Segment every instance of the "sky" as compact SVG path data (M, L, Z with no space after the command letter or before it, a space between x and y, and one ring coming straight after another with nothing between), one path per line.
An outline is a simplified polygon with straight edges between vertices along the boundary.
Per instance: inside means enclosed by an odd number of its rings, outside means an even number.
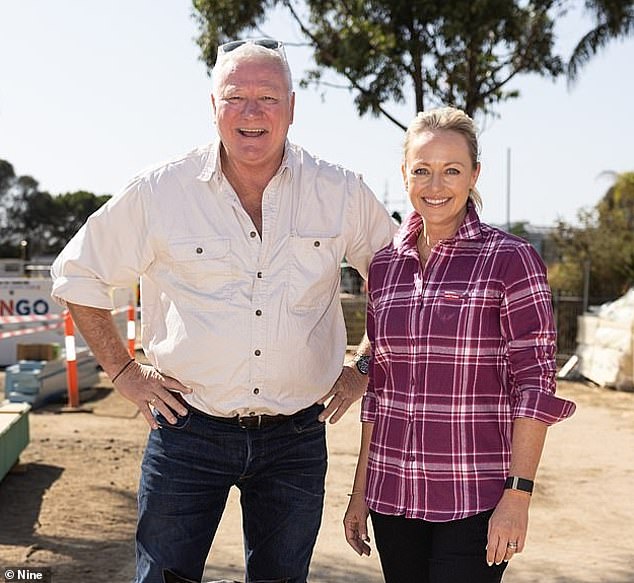
M215 138L209 95L211 82L195 41L198 31L189 0L0 0L0 158L10 161L18 175L30 175L51 195L85 189L96 194L114 194L141 170L171 158ZM482 218L491 224L525 221L537 226L550 226L560 219L574 223L580 210L594 207L612 183L606 172L634 172L634 38L613 42L582 71L580 79L571 90L564 79L554 81L536 76L520 76L510 88L519 89L521 97L496 107L497 117L479 121L482 168L478 186L484 202ZM403 132L385 118L359 117L353 105L353 96L345 90L296 87L304 71L313 65L309 49L295 45L302 39L283 12L276 12L259 32L289 43L286 50L296 84L295 120L288 137L319 157L357 171L390 210L410 211L400 172ZM566 57L579 37L590 28L590 22L578 13L557 22L558 45ZM406 124L414 117L413 104L386 107Z

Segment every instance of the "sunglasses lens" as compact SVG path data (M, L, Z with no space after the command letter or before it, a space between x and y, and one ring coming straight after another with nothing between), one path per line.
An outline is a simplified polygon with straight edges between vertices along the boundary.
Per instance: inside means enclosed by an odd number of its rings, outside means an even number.
M280 41L279 41L272 39L260 39L256 41L253 42L256 44L265 48L273 50L277 50L281 45Z
M246 43L246 41L240 40L235 40L237 41L232 41L224 44L220 47L224 53L228 53L236 49Z
M222 45L220 45L219 50L224 53L228 53L236 49L245 44L250 43L272 50L279 50L282 46L282 42L272 39L262 38L264 39L257 39L237 40L228 42Z

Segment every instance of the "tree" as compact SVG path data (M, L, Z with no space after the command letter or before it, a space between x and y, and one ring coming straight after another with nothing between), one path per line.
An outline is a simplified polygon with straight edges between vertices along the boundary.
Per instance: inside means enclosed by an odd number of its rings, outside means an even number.
M594 15L595 26L582 37L574 49L567 66L568 79L572 83L577 80L580 70L597 54L613 40L626 37L634 33L634 0L585 0L586 8Z
M7 161L0 159L0 257L9 257L12 255L7 255L4 246L4 242L9 234L8 223L6 213L6 206L9 195L9 191L15 180L15 172L13 166Z
M13 166L7 161L0 159L0 202L3 196L10 186L12 182L15 177L15 172Z
M533 73L554 78L563 72L563 61L554 52L553 13L560 4L560 0L456 0L452 2L441 0L384 0L376 1L352 0L306 0L305 5L292 0L251 0L239 3L227 0L192 0L201 31L198 41L204 61L210 70L215 62L217 45L253 30L264 21L268 11L279 5L287 10L314 51L315 69L308 71L302 83L325 83L324 74L328 69L341 75L354 95L355 104L360 115L368 113L385 116L402 129L406 126L387 111L387 103L405 103L408 90L413 92L416 111L422 111L430 105L451 104L464 109L468 114L491 113L499 102L519 96L519 92L510 88L511 81L518 75Z
M19 257L21 253L21 241L28 241L29 255L53 254L58 253L90 215L107 201L108 195L97 196L89 192L81 191L55 196L40 190L38 181L29 176L17 176L11 164L4 160L0 160L0 257Z
M560 252L560 261L551 266L549 276L553 287L569 292L581 294L584 286L584 277L589 276L589 295L604 298L614 298L619 296L634 284L634 172L619 174L615 174L615 181L598 204L591 211L583 210L578 213L579 226L573 226L564 222L559 223L556 230L555 240Z
M24 240L27 227L29 209L34 198L39 194L37 181L29 176L16 176L12 164L0 159L0 223L2 228L0 239L0 252L2 257L20 257L20 242ZM31 222L35 224L35 220Z
M90 192L84 191L78 191L57 195L54 199L56 209L55 214L56 218L55 223L48 242L49 249L56 252L60 251L85 222L90 215L101 207L111 197L108 195L96 195Z

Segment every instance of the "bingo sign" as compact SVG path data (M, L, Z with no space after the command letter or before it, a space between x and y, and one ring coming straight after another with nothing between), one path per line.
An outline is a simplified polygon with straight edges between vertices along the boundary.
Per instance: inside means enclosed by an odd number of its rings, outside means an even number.
M17 300L9 299L0 299L0 316L15 316L44 315L48 314L50 309L49 302L41 298L33 300L22 298Z
M39 324L47 324L46 317L54 317L61 314L63 310L62 306L53 301L50 295L52 282L48 279L17 278L13 279L0 278L0 332L8 336L10 332L33 327L33 320L42 320ZM43 330L36 333L15 337L5 337L0 340L0 366L4 366L14 363L16 359L16 344L21 343L35 343L64 342L63 329L58 327L53 329Z
M60 313L63 309L50 298L51 282L47 280L0 280L0 317L17 316L42 316L54 313Z

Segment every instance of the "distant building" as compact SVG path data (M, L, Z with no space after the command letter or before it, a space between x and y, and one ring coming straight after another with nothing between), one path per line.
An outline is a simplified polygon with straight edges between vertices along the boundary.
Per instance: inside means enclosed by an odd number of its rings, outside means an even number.
M24 271L25 261L21 259L17 258L11 258L9 259L0 259L0 277L6 278L11 277L21 277L24 275Z
M21 277L44 278L50 277L50 267L55 257L53 256L39 256L26 261L20 258L0 258L0 278L17 278Z

